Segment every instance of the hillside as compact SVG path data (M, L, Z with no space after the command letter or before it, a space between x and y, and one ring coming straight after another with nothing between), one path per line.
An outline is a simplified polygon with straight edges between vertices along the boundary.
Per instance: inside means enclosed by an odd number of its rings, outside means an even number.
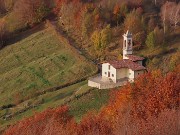
M82 56L73 48L62 38L57 34L55 30L51 28L45 27L44 29L32 34L16 43L6 47L0 51L0 88L0 105L1 109L0 112L1 124L5 123L4 122L3 118L24 109L17 105L28 102L24 101L32 101L34 102L29 104L34 104L35 102L41 100L36 98L37 97L51 91L56 91L64 87L66 87L75 83L81 82L81 80L85 79L90 76L97 72L97 67L88 61ZM81 83L70 91L64 92L64 97L70 97L82 84L82 86L86 85ZM46 96L41 98L41 99L48 100L49 97ZM7 108L14 106L14 109L9 109ZM57 93L53 96L57 97ZM87 90L90 88L84 88Z
M179 109L178 98L180 81L179 80L180 48L180 8L180 2L176 0L161 0L157 1L147 0L0 0L0 108L0 135L5 131L4 135L32 135L47 135L51 134L56 135L70 135L101 134L114 135L122 133L122 135L129 134L147 135L152 134L177 134L177 120ZM133 83L119 88L101 90L87 86L87 79L101 72L101 64L107 61L123 60L123 46L124 42L130 44L121 36L128 31L133 34L131 43L133 55L141 56L145 58L142 63L147 69L148 73L141 76Z
M50 108L40 113L37 113L33 116L23 120L10 127L3 135L22 135L26 134L39 135L47 135L51 134L56 135L95 135L93 134L102 135L124 135L128 134L149 135L161 134L162 135L179 135L179 123L178 119L179 109L179 98L178 96L180 84L179 67L176 67L176 70L170 72L165 76L161 74L162 73L157 71L149 73L136 80L134 84L128 84L119 89L114 90L111 94L108 104L102 107L98 113L92 111L86 114L78 124L74 118L69 112L75 112L78 110L71 110L72 105L68 106L63 106L51 109ZM87 96L80 98L78 104L75 108L83 109L85 108L80 106L87 106ZM96 94L99 97L103 96L106 91L99 93L92 95L101 103L103 100L103 98L97 98ZM93 103L92 98L89 103L89 107Z

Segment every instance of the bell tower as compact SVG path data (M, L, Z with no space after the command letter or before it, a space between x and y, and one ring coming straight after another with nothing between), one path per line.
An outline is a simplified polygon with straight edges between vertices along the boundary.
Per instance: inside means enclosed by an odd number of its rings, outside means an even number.
M123 59L129 59L125 56L127 55L131 55L132 53L132 32L131 34L128 30L123 36L124 40L123 38Z

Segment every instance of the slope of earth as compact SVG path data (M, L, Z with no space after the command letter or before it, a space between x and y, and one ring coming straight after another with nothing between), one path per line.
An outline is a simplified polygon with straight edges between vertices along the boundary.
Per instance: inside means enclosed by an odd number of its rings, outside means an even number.
M0 113L0 133L10 125L14 124L20 120L27 118L33 115L37 112L41 112L47 109L48 108L54 108L64 104L69 105L70 109L70 114L74 116L78 122L79 121L82 120L81 119L88 111L93 110L98 111L102 106L106 104L109 98L109 94L110 90L106 90L100 91L97 89L92 88L87 86L87 81L82 81L82 82L72 85L56 91L48 92L47 93L28 100L23 102L12 108L9 108L5 110L1 110Z
M0 113L5 112L7 113L9 106L16 106L21 103L33 98L37 97L49 91L58 90L62 88L73 84L79 82L97 72L97 68L95 65L88 61L75 50L66 42L62 40L56 33L53 29L49 28L45 28L45 29L35 33L20 41L1 50L0 53ZM50 89L55 88L57 89Z
M179 60L180 54L180 29L178 29L173 33L175 34L170 34L168 39L165 40L167 40L166 44L158 46L153 49L151 49L145 48L140 51L136 52L138 54L143 56L147 58L146 61L146 63L147 69L153 71L151 70L159 69L165 73L169 72L168 71L173 69L176 65L180 64L180 58Z

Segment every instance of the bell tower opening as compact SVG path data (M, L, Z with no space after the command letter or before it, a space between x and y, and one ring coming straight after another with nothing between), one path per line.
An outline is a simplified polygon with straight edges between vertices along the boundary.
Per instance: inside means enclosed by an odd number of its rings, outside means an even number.
M125 56L130 55L132 54L132 34L128 31L122 36L124 37L123 50L123 59L129 59Z

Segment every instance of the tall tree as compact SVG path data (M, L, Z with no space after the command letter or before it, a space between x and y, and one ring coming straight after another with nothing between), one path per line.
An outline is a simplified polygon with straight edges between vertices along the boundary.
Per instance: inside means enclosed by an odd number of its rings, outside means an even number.
M135 10L133 11L127 15L127 16L124 22L125 30L129 29L133 34L134 34L143 30L142 27L141 16L138 15Z
M154 31L153 31L149 33L146 40L146 44L148 48L153 49L155 46L156 41L155 40L155 36Z
M17 20L18 18L19 23L29 25L34 25L32 24L37 23L39 22L47 15L48 11L49 11L45 2L43 1L45 0L35 0L37 1L31 0L19 0L15 3L13 11L16 17Z
M105 28L100 31L98 31L96 30L92 35L91 39L94 45L95 50L98 52L103 52L108 45L109 43L110 45L111 39L111 30L110 25L107 25Z
M89 36L93 29L93 20L94 22L93 17L91 14L87 13L84 15L84 19L82 21L82 36L86 36L85 37Z
M100 35L101 33L101 39L102 49L105 49L108 45L109 44L110 44L112 36L110 25L108 25L101 31Z
M170 26L172 27L173 25L176 29L178 23L180 22L180 3L176 4L178 3L172 2L168 2L168 1L162 6L161 11L161 16L163 23L164 33L166 33L168 27Z

